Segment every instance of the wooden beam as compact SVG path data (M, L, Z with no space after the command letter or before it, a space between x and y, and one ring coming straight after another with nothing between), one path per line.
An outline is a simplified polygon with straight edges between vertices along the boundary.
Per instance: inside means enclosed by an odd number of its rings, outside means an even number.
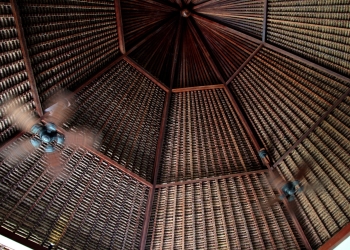
M308 137L319 125L323 122L334 109L350 95L350 88L348 88L346 92L337 100L336 100L330 108L313 124L297 141L280 157L273 165L274 168L278 166L294 149L300 145L302 141Z
M126 57L126 55L121 55L115 60L104 68L99 72L92 77L82 85L74 91L74 93L78 93L79 92L94 81L103 75L118 63Z
M224 89L230 101L233 106L234 110L235 110L240 121L242 122L243 126L248 134L249 137L257 153L258 152L259 152L262 147L256 138L255 134L254 133L242 112L238 104L238 103L233 96L227 85L224 85Z
M17 32L24 61L27 73L28 79L33 97L34 103L35 103L36 111L40 117L43 116L43 112L38 92L34 75L32 67L26 41L21 18L18 6L16 0L12 0L10 1L11 5L11 8L14 18Z
M225 84L227 85L232 82L232 81L243 69L250 61L260 50L263 46L263 44L260 44L255 50L246 60L237 70L226 82Z
M234 34L251 41L255 43L260 44L262 43L262 41L249 35L245 34L234 29L228 27L217 22L199 15L192 12L191 11L191 16L195 19L215 25L221 28L222 29Z
M330 239L323 245L317 250L332 250L337 246L344 240L348 237L350 236L350 223L349 223L344 227Z
M123 54L127 53L126 52L125 44L123 27L122 16L120 1L121 0L114 0L115 8L116 19L117 25L118 36L119 46L120 52Z
M73 92L77 93L79 92L88 85L92 83L95 80L100 77L104 74L119 62L124 59L132 52L138 48L145 42L150 38L161 30L161 28L160 28L155 31L149 34L148 36L143 39L131 49L124 54L119 57L114 61L99 72L96 74L86 82Z
M4 228L0 227L0 234L6 237L23 245L32 249L39 250L46 250L48 249L44 247L31 241L24 238L16 234L15 234L8 230Z
M153 82L156 84L165 91L168 92L170 91L169 87L168 87L161 82L150 73L141 66L139 64L129 57L126 56L124 59L130 64L134 67L139 71Z
M294 210L292 209L291 208L288 200L287 199L283 199L283 202L285 206L287 211L291 218L298 232L298 233L302 240L304 245L308 250L312 250L311 246L297 218ZM265 162L265 164L270 171L271 172L273 172L273 170L269 162ZM283 195L283 193L281 189L277 188L278 193L279 195ZM277 172L278 175L284 180L283 176L282 176Z
M172 89L172 93L179 93L183 92L198 91L207 90L218 89L222 89L224 88L224 84L215 84L217 85L213 85L197 86L193 87L179 88Z
M149 198L146 211L144 224L143 228L143 232L141 240L141 245L140 249L145 249L148 229L151 213L151 207L153 203L156 186L161 159L161 157L163 146L168 116L170 106L171 96L171 91L167 92L164 104L163 109L161 124L158 140L157 145L156 154L153 172L152 176L153 182L153 186L151 194Z
M269 44L265 42L263 46L274 51L280 53L293 59L302 63L306 64L306 65L317 69L323 72L333 76L343 81L350 83L350 78L344 76L340 74L321 66L308 60L296 55L279 48L273 45Z
M141 183L149 187L153 187L153 185L147 181L131 171L120 164L116 162L102 153L91 147L86 147L86 149L100 158L104 161L105 161L114 166L126 174L132 177Z
M142 231L141 240L140 249L145 249L146 245L147 238L148 234L150 217L151 216L152 208L153 203L154 199L155 188L152 186L149 190L148 199L146 209L144 222Z
M208 62L211 66L214 71L214 72L222 84L226 83L225 82L224 79L221 74L218 68L215 63L214 64L213 58L209 51L208 46L204 41L206 41L204 37L200 37L199 32L199 31L192 22L193 21L194 23L194 21L191 17L190 20L188 23L189 26L192 31L194 36L196 40L198 45L202 48L202 50L204 53L204 55Z
M266 41L267 33L267 23L268 7L268 0L264 0L264 10L263 15L264 13L263 22L262 38L262 42L265 42Z
M285 206L287 211L290 215L295 226L302 240L304 245L308 250L312 250L312 248L301 226L296 216L294 211L290 208L288 201L285 199L284 198L283 202ZM280 190L278 190L280 195L282 195L282 191Z
M179 54L180 41L180 37L182 25L182 19L183 19L180 15L179 17L179 21L178 26L175 43L174 54L172 65L170 80L170 90L172 90L175 78L175 74L176 70L177 62Z
M161 188L173 186L183 185L197 183L201 183L207 181L217 180L230 178L232 177L236 177L249 175L254 174L267 173L271 170L268 169L264 169L260 170L247 172L237 173L227 175L212 177L208 177L200 179L190 180L175 182L163 184L160 184L156 185L156 188Z

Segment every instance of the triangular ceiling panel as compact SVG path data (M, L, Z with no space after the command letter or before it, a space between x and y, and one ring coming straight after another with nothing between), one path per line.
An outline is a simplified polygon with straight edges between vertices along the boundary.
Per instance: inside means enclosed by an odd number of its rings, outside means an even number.
M199 36L197 31L192 22L190 17L190 19L184 19L184 21L181 28L182 38L180 42L180 48L176 73L175 77L174 88L193 87L193 86L208 85L218 84L222 83L218 78L209 62L211 60L208 56L208 54L204 45Z
M172 66L172 62L174 58L174 45L176 38L176 32L179 20L179 16L171 18L166 24L164 24L158 32L134 51L130 55L134 60L164 83L170 87L170 74Z
M196 22L211 49L212 53L219 65L222 72L221 73L226 81L228 80L254 51L259 45L258 43L247 39L238 32L229 28L219 25L215 23L202 20L195 18Z
M215 0L213 1L208 1L200 5L193 7L194 11L211 19L235 29L251 35L258 38L262 38L263 14L264 4L264 0L221 0L219 1Z
M162 25L174 14L175 8L165 4L158 2L150 0L145 1L139 0L121 0L122 17L123 23L125 41L127 49L129 49L143 38L148 35Z

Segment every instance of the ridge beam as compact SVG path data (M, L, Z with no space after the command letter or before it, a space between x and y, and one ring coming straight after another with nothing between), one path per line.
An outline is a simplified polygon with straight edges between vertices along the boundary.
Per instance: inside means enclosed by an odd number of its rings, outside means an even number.
M183 185L197 183L201 183L207 181L217 180L230 178L233 177L244 176L252 174L267 173L271 172L270 171L269 169L261 169L263 170L259 170L247 172L237 173L226 175L219 176L213 177L207 177L199 179L191 180L187 180L175 182L170 183L158 184L156 186L157 189L166 187Z
M125 54L126 52L124 36L123 24L122 19L122 14L121 9L120 0L114 0L115 10L117 26L118 36L119 45L119 49L122 54Z
M21 50L25 65L29 83L30 83L30 86L33 97L34 102L36 111L40 117L43 116L43 112L38 92L36 83L35 78L32 67L28 50L24 32L19 10L16 0L10 0L12 12L14 17L16 27L19 41Z
M140 249L145 249L146 244L150 218L151 217L152 205L154 200L154 196L157 182L158 174L161 161L161 158L163 146L165 135L166 126L170 107L171 97L171 89L166 95L163 109L162 118L159 136L158 138L157 147L154 165L153 174L153 185L149 195L146 210L144 223L142 232Z
M127 56L125 56L124 60L126 61L134 67L150 80L161 88L166 92L170 92L170 89L160 81L136 62L134 60Z

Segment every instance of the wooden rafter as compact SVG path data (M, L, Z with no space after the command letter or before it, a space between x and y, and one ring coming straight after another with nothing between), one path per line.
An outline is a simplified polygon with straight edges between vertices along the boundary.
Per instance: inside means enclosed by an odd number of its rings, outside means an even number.
M173 84L174 84L176 68L177 63L179 55L180 43L180 38L182 23L182 19L180 15L179 20L179 22L176 36L175 45L173 60L172 65L170 80L170 90L172 90Z
M153 82L156 84L165 91L168 92L170 91L169 87L168 87L165 85L160 81L156 78L150 73L141 66L139 64L129 57L126 56L124 59L130 64L134 67L139 71Z
M191 17L188 23L198 44L199 47L201 47L205 57L208 63L210 64L216 75L222 84L226 83L225 82L223 77L215 63L214 64L213 58L210 54L210 50L208 49L208 45L203 41L205 41L200 35L198 30L192 22L193 21Z
M262 41L258 39L246 34L236 30L228 27L217 22L207 18L194 13L191 13L191 16L195 19L205 22L210 23L219 27L222 29L246 39L258 44L262 43Z
M220 89L224 88L224 84L214 84L216 85L212 85L198 86L194 87L178 88L172 89L172 93L179 93L183 92L198 91L205 90Z
M152 190L148 198L149 199L147 205L145 216L144 224L143 227L143 231L141 239L141 245L140 249L145 249L149 224L154 196L155 191L156 187L158 174L161 160L161 157L164 140L166 127L168 116L170 106L171 96L171 89L166 95L163 110L161 124L160 131L158 139L155 159L153 172L152 177L153 181L153 185Z
M121 53L124 54L126 53L126 49L125 45L124 34L122 18L122 14L121 9L120 0L114 0L117 26L118 35L119 47Z
M15 23L22 53L25 65L28 78L36 109L36 111L40 117L43 116L43 112L38 92L34 75L32 67L26 41L19 10L16 0L11 0L10 3L11 3L11 7L15 21Z
M237 70L226 82L225 84L227 85L232 82L232 81L243 69L250 61L260 50L263 46L263 44L260 44L258 48L249 56L246 60Z
M299 62L306 64L306 65L314 68L328 74L333 76L339 79L340 80L350 83L350 78L344 76L331 70L321 66L308 60L296 55L286 51L287 50L281 49L275 46L265 42L264 44L263 42L264 46L265 47L279 53L291 58Z
M349 223L344 227L336 234L323 245L317 250L332 250L344 240L348 237L350 236L350 223Z
M77 89L73 92L77 93L90 84L95 80L101 76L114 66L119 62L124 59L132 52L138 48L149 39L161 30L161 28L160 28L153 32L143 39L132 48L124 54L120 56L111 63L104 68L103 69L88 80Z
M273 167L276 167L283 162L288 155L296 148L300 145L302 141L308 137L321 123L328 117L331 112L345 100L350 94L350 88L348 88L346 92L337 100L333 103L333 104L317 121L300 137L284 154L274 163Z
M266 41L267 33L267 22L268 6L268 0L264 0L264 13L263 11L264 15L263 23L262 38L262 42L265 42Z
M244 176L252 174L267 173L271 170L266 169L262 169L262 170L251 171L249 172L237 173L226 175L214 177L208 177L200 179L190 180L175 182L163 184L160 184L156 185L156 188L162 188L172 186L184 185L188 184L199 183L207 181L217 180L230 178L233 177Z
M142 232L141 243L140 249L145 249L148 232L149 223L153 204L155 191L157 182L157 178L159 170L162 151L164 140L167 120L170 106L172 87L174 82L176 66L178 58L180 43L180 37L182 18L180 17L178 28L176 36L174 54L171 73L169 93L168 91L167 93L164 105L159 136L157 146L155 161L152 177L153 179L153 185L149 192L148 200L146 210L144 223Z

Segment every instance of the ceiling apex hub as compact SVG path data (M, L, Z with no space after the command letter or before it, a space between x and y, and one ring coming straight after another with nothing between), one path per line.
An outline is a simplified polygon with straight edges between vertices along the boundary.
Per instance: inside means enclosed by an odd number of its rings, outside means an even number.
M191 14L191 13L188 9L185 9L181 10L181 15L182 17L186 17L186 18L190 16Z

